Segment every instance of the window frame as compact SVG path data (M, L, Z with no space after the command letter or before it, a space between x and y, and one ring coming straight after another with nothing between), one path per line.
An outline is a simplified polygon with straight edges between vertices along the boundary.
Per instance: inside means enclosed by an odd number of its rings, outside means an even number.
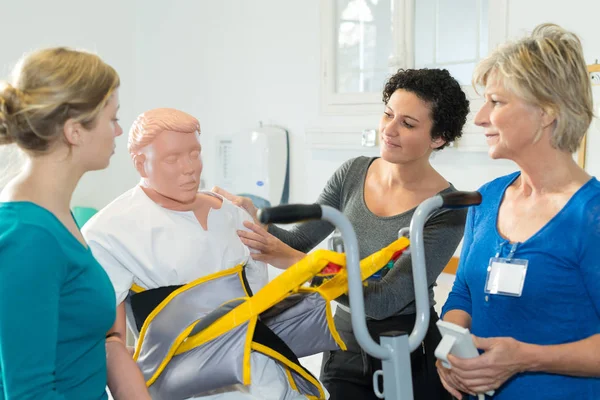
M321 49L320 88L321 115L340 115L367 116L381 113L382 108L381 99L381 93L335 93L336 78L335 74L336 68L335 63L336 51L335 0L321 0L321 36L320 45ZM389 65L393 69L414 67L414 28L415 0L391 0L394 4L394 14L392 19L393 29L396 33L393 42L393 47L395 56L391 57ZM489 4L488 13L490 17L488 24L488 51L492 50L506 40L508 7L508 0L491 0ZM472 103L472 117L478 109L478 96L471 85L462 85L463 89ZM480 130L472 122L472 118L465 129L465 134L475 133L479 134ZM464 140L465 147L483 147L474 140Z

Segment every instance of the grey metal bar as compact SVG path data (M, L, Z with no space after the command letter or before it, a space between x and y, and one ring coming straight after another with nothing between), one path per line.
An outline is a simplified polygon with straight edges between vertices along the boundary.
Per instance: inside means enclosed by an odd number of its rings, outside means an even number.
M411 366L408 335L403 332L390 332L380 336L381 343L384 347L392 349L392 353L390 359L386 360L382 360L383 379L384 391L381 398L409 400L413 400L413 391Z
M426 334L429 323L430 313L428 289L426 274L425 253L423 239L423 231L425 223L432 212L443 206L443 200L439 195L426 200L418 206L411 221L410 230L410 235L416 310L417 315L415 325L409 337L403 335L381 336L381 346L374 341L367 329L360 266L357 238L350 223L344 215L337 210L327 206L322 206L322 219L326 220L338 227L343 239L346 256L348 276L349 298L353 331L359 345L369 354L374 357L382 360L382 371L384 379L384 389L382 394L377 388L374 393L380 398L407 400L413 400L413 394L410 353L419 346ZM373 378L375 386L380 373L376 373Z
M438 195L423 201L417 208L411 220L410 229L410 233L413 281L415 293L416 315L415 325L409 337L409 346L410 352L414 351L421 343L426 335L429 324L430 310L428 288L426 274L426 268L423 232L425 223L432 212L442 207L444 203L442 197Z
M390 359L391 353L391 349L387 347L383 347L373 340L367 329L361 278L359 252L358 242L353 227L346 217L340 211L328 206L322 206L322 219L329 221L338 228L343 238L346 255L346 266L348 274L348 293L351 312L352 327L356 338L361 347L369 354L374 357L384 360Z

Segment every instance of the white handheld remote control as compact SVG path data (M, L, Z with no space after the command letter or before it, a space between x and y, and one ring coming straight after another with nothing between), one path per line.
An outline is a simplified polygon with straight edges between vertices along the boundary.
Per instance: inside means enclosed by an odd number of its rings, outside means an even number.
M443 366L449 369L453 368L447 358L449 353L457 357L462 358L473 358L479 356L479 353L474 344L469 330L458 325L445 321L439 320L436 324L442 336L442 339L435 351L435 356L441 361ZM494 392L493 390L485 393L489 396L493 396ZM479 398L483 398L482 394Z

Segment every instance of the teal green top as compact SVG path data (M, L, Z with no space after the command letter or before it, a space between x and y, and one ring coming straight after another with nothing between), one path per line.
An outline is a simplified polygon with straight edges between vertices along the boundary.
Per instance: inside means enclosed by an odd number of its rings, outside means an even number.
M106 365L105 336L115 321L116 305L114 289L107 275L92 255L91 251L79 242L51 212L30 202L0 202L0 400L57 400L106 399Z

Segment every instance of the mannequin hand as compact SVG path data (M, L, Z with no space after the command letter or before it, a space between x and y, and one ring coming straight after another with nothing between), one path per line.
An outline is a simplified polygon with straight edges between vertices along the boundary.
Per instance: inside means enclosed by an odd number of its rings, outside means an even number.
M523 352L523 348L526 344L509 337L485 338L473 336L474 343L477 348L486 351L482 355L469 359L461 359L449 354L448 359L452 366L452 374L460 385L468 389L467 393L484 393L488 391L497 389L514 375L524 370L521 360Z
M247 246L252 249L259 251L258 253L251 253L251 257L255 260L265 262L279 269L285 269L297 262L307 255L292 248L271 234L265 229L259 225L245 220L244 225L251 232L240 230L237 232L242 242Z
M245 197L234 195L223 189L216 186L211 189L211 191L222 196L233 203L235 205L242 208L247 211L256 223L264 227L264 225L260 224L257 219L257 213L258 209L254 205L251 199Z

